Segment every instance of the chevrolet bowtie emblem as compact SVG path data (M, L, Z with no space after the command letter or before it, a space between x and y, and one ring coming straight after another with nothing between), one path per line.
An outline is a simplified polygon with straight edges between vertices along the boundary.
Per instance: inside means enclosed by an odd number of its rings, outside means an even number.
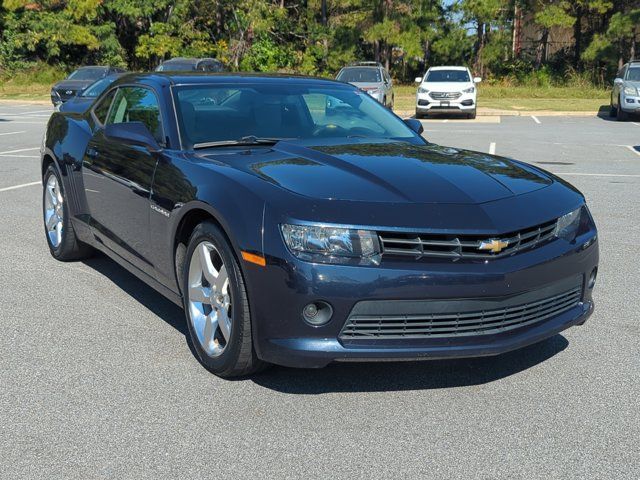
M487 250L493 253L498 253L508 246L510 242L497 239L492 239L488 241L483 241L480 243L479 250Z

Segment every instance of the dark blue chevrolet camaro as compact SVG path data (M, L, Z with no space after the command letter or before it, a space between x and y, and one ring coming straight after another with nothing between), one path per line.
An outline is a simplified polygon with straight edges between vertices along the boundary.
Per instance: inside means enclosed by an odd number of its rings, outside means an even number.
M52 256L60 260L80 259L98 249L185 309L190 339L202 365L222 377L249 374L270 363L298 367L323 367L330 362L461 357L495 355L539 341L586 320L593 310L592 291L597 273L598 249L596 228L583 196L569 184L547 172L515 160L435 145L422 139L420 122L400 119L356 87L327 80L300 77L223 74L154 74L126 75L112 84L85 113L53 113L42 146L43 208L45 230Z

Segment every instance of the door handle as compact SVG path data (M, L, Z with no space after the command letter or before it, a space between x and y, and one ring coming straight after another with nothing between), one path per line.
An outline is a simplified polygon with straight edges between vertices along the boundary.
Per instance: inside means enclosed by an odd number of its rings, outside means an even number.
M87 149L86 154L88 157L93 159L97 157L98 155L98 151L91 147Z

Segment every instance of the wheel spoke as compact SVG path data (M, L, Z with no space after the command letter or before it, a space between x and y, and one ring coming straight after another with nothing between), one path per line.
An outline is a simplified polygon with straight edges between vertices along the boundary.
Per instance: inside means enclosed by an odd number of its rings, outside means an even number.
M62 231L63 225L61 221L57 223L55 228L56 232L56 237L57 241L56 245L60 245L60 244L62 240Z
M226 342L228 342L230 338L231 323L229 318L227 309L221 307L217 312L218 325L223 336Z
M210 295L210 289L205 287L199 286L190 286L189 291L189 299L194 302L197 302L205 304L211 304Z
M47 184L46 191L47 189L47 194L52 205L55 206L58 202L58 197L54 191L54 185L50 184Z
M56 213L52 212L48 218L46 220L46 226L48 231L53 231L59 222L59 219Z
M212 286L215 282L218 273L213 264L210 251L207 247L203 242L198 248L198 250L200 257L200 265L205 278Z
M215 333L218 326L217 318L213 312L206 316L205 319L203 334L203 344L204 348L208 351L212 349L212 345L214 338Z
M218 271L216 279L213 283L214 291L219 294L224 293L224 289L228 280L228 276L225 264L223 264L219 271Z

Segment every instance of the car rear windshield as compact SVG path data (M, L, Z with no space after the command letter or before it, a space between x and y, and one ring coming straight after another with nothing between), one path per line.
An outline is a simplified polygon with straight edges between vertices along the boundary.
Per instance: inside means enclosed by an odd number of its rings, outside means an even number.
M469 82L470 78L467 72L463 70L435 70L429 72L425 81L428 82Z
M338 74L337 80L348 83L378 83L382 81L380 72L378 68L370 68L365 67L361 68L345 68Z
M95 67L97 68L85 68L79 69L75 71L69 75L68 79L79 80L94 80L104 76L106 74L107 70L103 68Z
M640 81L640 67L632 67L628 69L627 73L626 80L635 81Z
M226 84L198 85L186 85L174 87L181 136L185 149L197 144L213 142L238 141L248 137L275 139L297 139L358 138L410 140L422 143L419 137L401 120L365 93L351 86L324 86L315 87L285 84L265 84L236 85Z

